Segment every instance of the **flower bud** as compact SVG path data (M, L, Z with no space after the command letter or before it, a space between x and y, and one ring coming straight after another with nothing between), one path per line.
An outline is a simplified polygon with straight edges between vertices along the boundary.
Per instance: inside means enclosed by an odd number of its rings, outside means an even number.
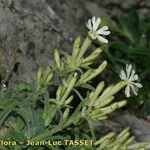
M57 67L60 67L60 57L59 53L57 49L55 49L54 52L54 57Z
M71 96L66 100L65 105L67 105L72 101L74 97L72 96Z
M93 73L87 78L83 81L85 83L90 80L92 79L98 75L104 70L107 65L107 62L105 61L96 69L95 69Z
M111 132L110 133L100 139L93 144L96 146L102 143L107 139L109 139L113 138L116 134L117 133Z
M40 83L40 82L42 74L42 68L40 66L37 73L37 79L39 85Z
M101 48L97 48L92 54L84 59L83 59L82 63L85 63L90 62L96 59L102 51L102 49Z
M77 37L74 43L73 48L72 56L74 59L75 61L77 57L80 50L80 40L81 40L80 36L78 37Z

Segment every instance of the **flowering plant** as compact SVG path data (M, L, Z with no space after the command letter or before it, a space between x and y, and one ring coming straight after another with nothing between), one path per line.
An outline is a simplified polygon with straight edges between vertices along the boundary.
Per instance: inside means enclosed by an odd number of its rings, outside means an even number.
M109 150L141 149L145 149L148 147L148 143L135 143L134 138L129 133L129 129L125 129L118 135L113 132L99 139L100 138L96 136L93 124L97 121L101 121L107 119L109 115L117 109L126 105L126 100L121 100L114 103L115 95L127 85L125 95L130 96L130 87L136 95L137 89L141 87L141 84L135 83L133 81L137 80L137 76L131 66L132 65L127 66L127 73L121 71L120 76L122 80L115 84L106 87L104 81L101 81L96 87L90 86L90 81L99 75L100 75L107 65L107 60L103 61L96 69L91 66L102 51L101 46L89 55L85 57L85 53L92 43L92 39L97 39L106 44L108 41L100 35L106 35L111 34L106 26L98 29L101 19L94 17L88 21L87 26L90 31L81 45L81 37L77 37L74 43L72 54L61 57L57 49L54 50L54 62L51 62L49 66L45 69L41 68L38 69L36 79L36 83L34 86L26 83L21 83L17 85L12 89L1 90L0 101L0 127L1 125L0 134L0 139L13 140L17 142L17 144L1 145L1 149L38 149L42 150L49 149L78 149L82 150L89 149L89 150L94 149L100 150L104 149ZM77 142L80 139L93 140L93 144L86 145ZM56 87L55 94L51 94L49 91L51 87ZM51 144L46 140L59 141L59 144ZM86 95L81 93L79 89L80 87L86 91ZM71 139L75 141L65 145L66 141ZM42 141L45 145L40 145L38 141Z

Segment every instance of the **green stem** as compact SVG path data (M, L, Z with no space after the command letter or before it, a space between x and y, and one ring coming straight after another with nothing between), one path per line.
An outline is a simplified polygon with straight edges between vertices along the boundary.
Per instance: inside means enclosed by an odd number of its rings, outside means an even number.
M52 136L54 134L62 130L63 128L64 127L59 125L57 126L50 131L46 131L46 132L42 134L37 136L37 137L32 138L31 140L36 141L42 140Z
M58 106L54 109L53 110L51 113L50 118L49 116L48 121L45 122L45 126L47 127L53 119L55 116L56 112L60 110L61 108L61 106Z
M88 121L88 125L89 125L92 136L93 140L96 141L95 131L93 127L92 121L86 120Z
M50 131L46 131L46 132L40 135L38 135L38 136L31 139L32 140L36 141L37 139L37 141L42 140L43 140L50 137L54 134L64 129L65 128L67 128L69 126L81 117L80 114L77 118L75 115L75 119L70 119L70 121L68 121L64 124L62 125L60 124L54 128Z
M54 134L62 130L67 127L74 122L71 122L63 125L59 125L54 128L50 131L46 131L46 132L42 134L37 136L37 137L30 139L33 140L35 141L36 140L40 141L38 140L42 140L52 136Z

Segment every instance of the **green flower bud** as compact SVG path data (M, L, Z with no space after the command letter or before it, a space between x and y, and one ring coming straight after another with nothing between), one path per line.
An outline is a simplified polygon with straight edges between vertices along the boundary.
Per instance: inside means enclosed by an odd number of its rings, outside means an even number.
M66 100L65 105L67 105L72 101L74 97L72 96L71 96Z
M145 148L146 149L150 144L150 143L145 143L147 142L143 143L145 142L141 143L139 143L133 144L128 146L128 149L130 150L134 149L132 150L139 150L141 148Z
M118 139L117 137L117 140L118 142L123 143L129 138L130 134L131 133L126 133L126 134Z
M40 66L37 72L37 79L39 85L40 83L40 82L42 74L42 68Z
M116 143L116 145L110 150L120 150L121 144L122 143Z
M56 93L56 99L59 100L60 100L61 96L61 94L63 87L61 86L59 86Z
M99 109L104 113L102 114L106 114L105 115L110 113L114 111L118 108L123 107L125 105L126 105L127 102L123 100L119 102L116 102L107 107Z
M41 82L42 85L45 84L48 76L52 71L50 67L51 66L47 66L47 67L44 73L43 74Z
M81 61L80 60L84 54L85 52L91 44L92 41L90 37L88 36L87 36L82 45L78 56L77 59L77 61Z
M57 67L60 67L60 56L57 48L56 50L55 48L54 53L54 57Z
M94 119L99 118L106 115L111 113L117 109L124 106L125 104L126 106L126 101L119 101L121 102L116 102L107 107L99 109L97 110L99 110L99 114L93 116L93 118L96 118ZM93 115L93 112L92 113Z
M120 133L117 137L118 139L123 136L127 133L129 132L129 128L124 129L121 133L120 131Z
M78 86L83 83L83 81L91 75L92 71L93 70L89 70L87 71L83 74L82 74L80 78L76 84L76 86Z
M46 79L45 84L47 84L50 80L51 82L51 80L53 77L53 73L50 73Z
M106 68L107 64L107 62L105 61L96 69L95 69L93 73L87 78L82 82L85 83L90 80L97 76L98 75Z
M63 121L65 122L67 120L70 110L69 108L66 108L63 114Z
M107 99L109 97L114 95L115 94L127 84L123 81L120 82L115 85L111 85L105 89L101 96L99 98L97 102L97 105L99 102L99 104L105 100L103 99Z
M80 50L80 44L81 38L79 37L81 36L77 37L74 43L73 48L72 57L74 58L74 62L75 61L77 57Z
M83 59L82 63L85 63L90 62L96 59L102 51L102 49L101 48L97 48L92 54L84 59Z
M133 136L129 138L125 143L125 145L129 145L131 143L135 140L135 136L134 138Z
M104 87L104 82L103 81L99 83L94 92L94 93L90 99L88 107L89 105L89 107L93 106L98 96Z
M68 86L60 101L60 105L62 105L68 96L74 86L77 79L77 73L75 73L74 76L73 75L70 79L70 83L69 81Z
M100 139L93 144L96 146L102 143L107 139L109 139L113 138L116 134L117 133L111 132L110 133Z
M114 98L114 96L111 96L107 98L102 100L102 98L100 102L99 99L97 100L94 106L96 107L94 108L101 108L107 106Z

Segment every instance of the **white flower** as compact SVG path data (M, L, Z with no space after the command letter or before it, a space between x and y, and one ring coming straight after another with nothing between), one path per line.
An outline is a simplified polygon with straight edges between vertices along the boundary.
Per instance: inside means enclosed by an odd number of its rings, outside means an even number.
M109 43L107 42L109 41L100 35L109 35L110 33L110 31L108 31L108 26L104 26L101 28L99 28L99 26L101 22L101 18L97 17L99 18L96 19L95 15L94 18L93 16L91 20L90 18L86 24L86 26L90 31L88 33L91 38L95 40L96 39L97 39L101 42L105 43Z
M137 95L138 89L142 87L143 86L139 83L134 82L137 80L138 80L138 76L139 75L135 74L135 71L130 63L129 66L127 63L126 67L126 71L122 70L120 72L120 78L128 83L127 84L127 85L125 89L125 95L128 97L130 97L130 92L131 94L130 90L132 90L135 95Z

